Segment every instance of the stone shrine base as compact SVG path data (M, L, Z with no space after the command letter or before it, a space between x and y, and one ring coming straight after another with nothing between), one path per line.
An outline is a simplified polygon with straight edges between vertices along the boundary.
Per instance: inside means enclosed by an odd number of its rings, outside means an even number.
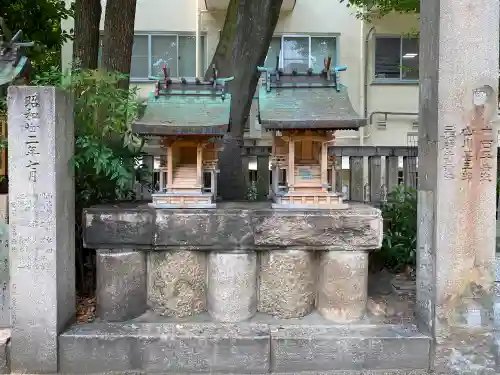
M379 210L364 205L354 205L345 210L294 210L272 209L269 204L218 204L215 210L152 209L147 206L121 205L90 208L85 213L85 243L97 250L97 318L95 322L72 326L59 336L59 363L61 373L88 374L127 372L154 374L205 373L240 373L251 374L320 372L355 374L362 372L383 374L425 371L429 369L430 338L418 332L411 315L407 317L392 313L378 314L377 308L388 303L377 297L368 299L368 252L381 246L382 222Z
M182 319L162 316L150 310L135 319L117 323L95 322L72 326L59 337L61 371L65 373L81 373L90 374L108 371L140 374L179 373L226 373L265 374L270 373L333 374L410 375L427 374L429 362L430 339L416 330L413 314L414 295L412 290L396 291L391 285L392 275L374 274L370 283L370 293L366 317L355 324L333 324L316 312L299 319L276 319L264 313L258 313L249 321L235 324L217 323L206 313Z
M294 373L306 371L323 371L406 370L428 370L430 339L418 332L414 326L358 324L354 325L330 325L317 314L313 314L296 321L281 321L259 314L249 322L232 324L212 323L205 314L186 321L159 321L157 316L148 314L136 320L122 323L92 323L73 326L59 337L60 370L64 373L89 374L111 371L143 371L147 373L237 373L254 374L277 373Z

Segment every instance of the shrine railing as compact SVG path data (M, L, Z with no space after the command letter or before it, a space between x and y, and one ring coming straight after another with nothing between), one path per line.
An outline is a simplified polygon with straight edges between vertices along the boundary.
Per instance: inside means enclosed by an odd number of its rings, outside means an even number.
M418 184L418 174L417 170L418 160L418 148L414 146L396 146L392 147L384 146L380 147L370 146L331 146L329 150L329 164L335 163L336 167L335 174L335 186L331 186L331 190L343 194L346 200L377 205L387 200L387 194L395 188L401 185L410 188L416 189ZM271 147L250 146L245 148L246 160L254 156L261 160L256 171L248 171L248 185L257 183L259 189L271 189L271 173L267 167L274 162L287 163L287 155L278 155L274 159L270 157ZM268 162L262 162L266 157Z

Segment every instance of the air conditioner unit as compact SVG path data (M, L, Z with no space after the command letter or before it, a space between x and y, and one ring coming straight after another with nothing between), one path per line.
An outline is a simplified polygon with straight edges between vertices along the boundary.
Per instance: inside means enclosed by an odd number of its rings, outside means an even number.
M386 129L387 123L385 119L380 119L382 120L378 120L377 119L376 124L379 129Z

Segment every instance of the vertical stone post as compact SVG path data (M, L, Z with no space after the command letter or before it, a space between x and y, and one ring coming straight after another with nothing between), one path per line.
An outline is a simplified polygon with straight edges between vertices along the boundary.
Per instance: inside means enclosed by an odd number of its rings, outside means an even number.
M257 200L263 201L268 199L270 182L269 179L269 155L258 155L257 158Z
M143 163L147 168L150 175L148 179L148 184L149 182L150 186L144 187L140 190L142 190L142 199L148 200L152 198L152 193L154 193L154 156L152 155L146 155L143 159Z
M500 195L499 197L497 193L497 203L496 201L497 207L497 220L499 220L500 218ZM499 158L500 160L500 155L497 155L497 180L499 176L500 178L500 165Z
M273 167L272 172L272 196L274 197L275 195L279 193L279 177L280 179L279 172L280 172L279 165L278 167L277 165Z
M335 180L334 191L335 192L341 194L342 194L343 182L343 176L342 161L342 157L338 157L339 159L338 164L338 168L334 168L331 172L335 174L334 182Z
M382 195L382 179L381 170L382 164L380 156L371 156L368 158L369 164L369 182L371 202L375 204L380 203Z
M388 193L394 190L398 185L399 160L399 157L395 156L387 156L386 159L385 180L385 184L387 188Z
M213 194L214 198L214 200L217 196L217 173L216 169L212 169L214 170L211 170L211 193Z
M417 272L417 315L420 328L433 334L435 344L431 359L436 373L456 374L460 373L477 374L495 373L492 351L493 337L493 292L495 252L495 204L497 145L497 108L499 53L499 14L500 3L496 0L436 0L423 2L421 6L419 165Z
M290 193L294 190L295 180L295 167L294 163L295 159L295 143L291 136L290 135L289 147L288 162L287 181Z
M174 164L173 161L173 150L174 146L172 143L167 149L167 179L166 183L164 180L164 176L163 171L161 171L160 176L160 180L164 183L160 182L161 190L160 188L160 193L164 193L166 191L171 191L173 183ZM165 182L166 184L166 190L164 190L165 188Z
M12 322L11 357L11 370L15 373L58 373L57 339L60 332L75 316L75 236L74 177L70 162L73 155L74 140L73 109L71 98L53 87L38 87L10 86L8 92L8 159L10 170L15 171L9 177L10 246Z
M248 155L243 155L242 158L242 171L244 175L244 180L246 184L246 189L248 190L249 185L250 187L249 174L249 159Z
M417 158L413 156L404 156L403 159L403 176L404 186L408 188L415 189L417 188Z
M6 327L10 327L11 323L10 310L9 275L9 226L5 221L0 221L0 296L0 328Z
M350 166L349 196L349 200L353 201L362 202L364 201L364 185L363 172L364 170L363 165L364 161L362 156L351 156L349 160Z

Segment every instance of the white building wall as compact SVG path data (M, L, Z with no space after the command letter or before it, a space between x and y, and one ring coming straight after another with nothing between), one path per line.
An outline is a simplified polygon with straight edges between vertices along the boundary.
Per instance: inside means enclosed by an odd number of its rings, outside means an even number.
M373 81L374 69L374 36L379 34L390 35L400 35L418 30L418 18L410 15L400 15L388 16L371 24L366 24L355 18L352 10L336 0L297 0L293 12L283 12L275 31L275 35L292 34L304 34L314 36L338 36L337 63L348 67L347 72L341 73L342 83L348 86L350 98L354 108L362 116L364 111L364 91L365 57L368 61L367 103L368 117L373 112L417 112L418 104L418 83L380 84ZM210 60L218 43L219 33L223 26L225 16L224 12L209 12L204 10L205 2L200 0L201 13L197 15L197 0L138 0L136 13L135 28L138 33L195 33L197 20L199 19L200 33L206 37L206 65ZM366 127L363 132L340 132L337 136L339 145L408 145L408 138L417 131L415 126L416 116L388 115L384 125L378 121L386 119L384 115L372 115L374 123ZM63 61L67 67L71 59L72 47L69 42L63 49ZM152 83L137 83L141 96L146 96L152 89ZM364 53L366 35L372 26L376 28L369 42L369 49L366 57ZM101 22L101 29L104 25L105 0L103 0L103 18ZM62 25L67 28L72 27L72 22L66 22ZM269 137L264 134L261 143L265 143Z
M377 35L390 36L413 35L418 32L419 21L417 16L396 14L387 16L381 19L377 19L366 25L367 30L373 27L372 36L369 40L368 67L368 116L375 112L418 113L418 82L408 82L388 83L376 82L374 76L375 39ZM409 116L393 114L386 117L382 115L372 115L373 121L369 128L370 136L365 143L369 145L403 146L408 145L408 138L413 139L417 129L415 122L419 120L417 115ZM381 120L387 120L383 123L377 124Z

